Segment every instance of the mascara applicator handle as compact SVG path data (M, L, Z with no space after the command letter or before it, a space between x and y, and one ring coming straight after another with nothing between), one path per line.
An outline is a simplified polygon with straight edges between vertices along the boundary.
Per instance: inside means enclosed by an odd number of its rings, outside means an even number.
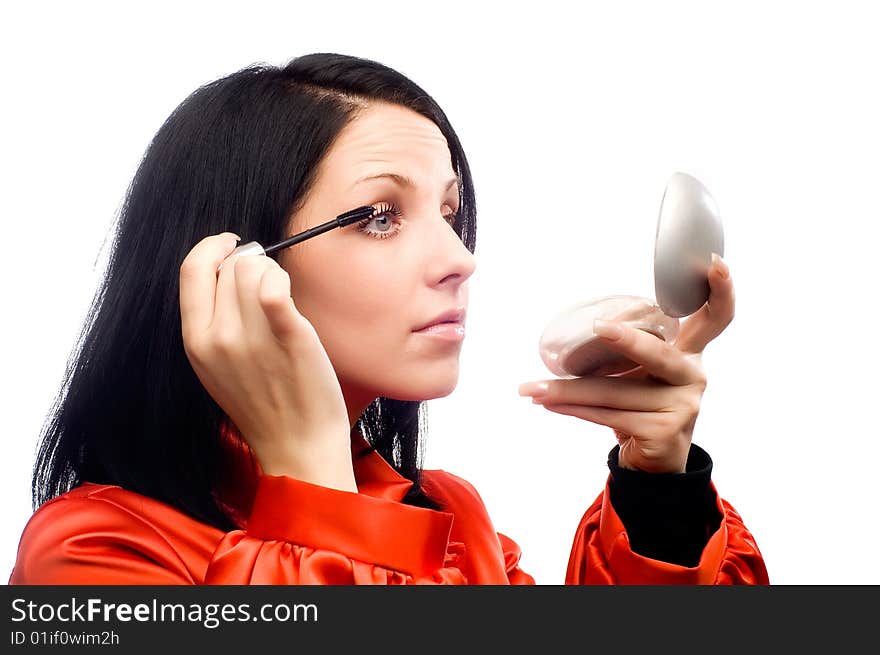
M218 275L224 264L225 264L235 257L243 255L265 255L265 251L261 244L255 241L253 241L237 246L220 264L217 269Z
M264 248L259 242L253 241L237 246L217 268L218 275L224 264L232 258L242 255L265 255L289 247L335 228L341 228L357 221L374 216L375 208L369 204L343 213L331 220L302 232L282 241Z

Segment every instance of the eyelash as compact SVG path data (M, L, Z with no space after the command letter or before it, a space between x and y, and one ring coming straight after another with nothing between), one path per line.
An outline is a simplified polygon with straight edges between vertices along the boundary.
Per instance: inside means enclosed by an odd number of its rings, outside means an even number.
M362 221L358 224L358 230L365 233L374 238L381 239L386 239L396 235L402 228L396 220L401 215L401 211L394 203L383 202L375 205L375 210L372 216ZM399 226L394 230L386 232L375 232L365 229L370 222L384 215L385 214L392 214L395 218L395 224ZM451 227L453 227L458 217L457 211L445 216Z

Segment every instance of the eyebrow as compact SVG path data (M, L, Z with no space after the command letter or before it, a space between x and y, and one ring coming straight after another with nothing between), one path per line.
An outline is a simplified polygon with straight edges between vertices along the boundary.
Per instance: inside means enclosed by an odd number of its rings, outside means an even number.
M366 176L358 179L352 186L356 186L361 183L371 180L383 178L388 178L400 186L405 188L414 189L417 185L414 180L404 175L387 172ZM448 191L453 185L457 183L461 186L461 179L459 175L447 181L445 191Z

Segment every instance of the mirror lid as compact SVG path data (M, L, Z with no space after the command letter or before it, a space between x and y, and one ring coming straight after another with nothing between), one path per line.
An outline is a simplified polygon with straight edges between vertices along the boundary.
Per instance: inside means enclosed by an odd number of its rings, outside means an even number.
M655 237L654 268L655 293L658 306L670 317L685 317L697 311L709 298L708 272L711 265L711 252L724 256L723 227L715 200L699 180L685 173L675 172L668 183L662 199Z

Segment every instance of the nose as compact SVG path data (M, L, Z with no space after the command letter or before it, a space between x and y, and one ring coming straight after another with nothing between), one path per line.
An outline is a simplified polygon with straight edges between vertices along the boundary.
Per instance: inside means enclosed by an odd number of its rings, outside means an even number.
M476 266L476 258L449 223L447 218L440 217L434 224L434 230L429 243L438 245L431 248L432 253L431 262L430 279L437 284L450 284L461 285L472 275Z

